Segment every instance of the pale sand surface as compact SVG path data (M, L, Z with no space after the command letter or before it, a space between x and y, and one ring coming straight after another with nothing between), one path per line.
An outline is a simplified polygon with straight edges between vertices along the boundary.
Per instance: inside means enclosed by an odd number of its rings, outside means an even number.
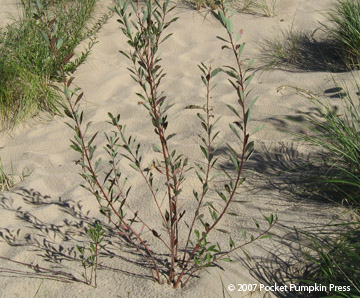
M2 27L11 22L19 15L19 11L20 5L19 6L20 1L16 1L12 0L13 1L4 0L0 0L0 27Z
M152 283L148 269L137 264L139 259L134 251L116 237L108 238L107 250L101 256L102 267L98 271L98 288L94 289L80 282L68 283L42 279L33 274L27 276L4 268L32 272L26 268L0 259L0 297L33 297L39 288L38 297L222 297L222 285L242 283L273 284L292 277L302 261L298 252L299 245L295 228L310 229L333 220L342 209L296 197L296 175L272 175L297 161L305 160L310 152L308 147L293 141L291 136L279 132L279 128L288 128L293 131L303 129L303 122L297 125L285 120L285 116L298 116L298 110L310 111L311 107L306 100L292 92L277 93L277 87L285 84L307 89L320 95L333 86L331 74L323 71L273 71L257 72L252 84L253 94L261 96L253 108L251 128L264 124L265 128L253 136L257 152L246 168L256 173L240 189L237 199L244 202L234 204L232 210L239 213L240 217L227 217L221 226L231 231L234 239L240 239L242 228L256 232L251 217L262 218L261 214L278 213L279 221L273 231L274 237L251 244L247 249L254 260L246 266L242 254L234 255L234 263L222 263L224 270L212 267L211 274L202 271L200 279L193 279L186 288L174 291L169 286ZM33 173L9 191L0 194L1 239L0 256L61 271L81 279L82 269L80 262L74 258L76 241L85 241L84 228L98 217L106 227L108 223L99 215L96 201L79 185L82 181L73 162L78 156L69 146L72 133L60 116L49 122L41 119L23 124L11 133L2 133L0 137L0 154L6 169L13 167L14 174L18 175L27 167ZM167 74L163 86L168 98L175 104L170 113L169 131L179 132L171 146L191 158L201 160L197 134L200 130L195 110L183 110L188 104L203 104L205 91L202 85L197 64L202 61L214 67L233 63L231 52L221 51L222 43L214 37L226 33L209 14L197 12L181 5L172 13L180 18L169 30L175 34L161 48L163 64ZM121 113L122 120L144 145L144 152L149 154L153 151L147 147L156 139L146 110L137 104L137 97L133 94L139 90L126 71L129 62L117 51L127 47L114 15L99 33L98 40L87 62L78 69L75 82L86 93L82 104L87 120L93 120L93 130L111 129L105 122L108 111ZM233 19L236 28L243 28L245 45L244 56L259 59L259 42L273 38L290 27L314 30L324 18L323 14L331 1L287 0L274 18L242 14L235 15ZM225 104L236 104L231 88L223 75L218 75L218 86L213 93L213 103L216 115L222 116L219 126L222 138L228 142L233 138L227 124L234 119ZM124 171L129 174L130 183L135 184L131 203L134 209L139 209L152 224L157 224L155 209L147 194L143 181L125 166ZM197 186L195 174L191 174L184 187L184 206L186 195L191 198L192 186ZM231 297L264 297L265 291L250 293L233 292ZM17 13L15 7L1 0L0 5L1 19L5 12ZM225 156L220 156L220 163L226 166ZM101 136L96 143L101 147L103 140ZM346 73L336 77L346 79Z

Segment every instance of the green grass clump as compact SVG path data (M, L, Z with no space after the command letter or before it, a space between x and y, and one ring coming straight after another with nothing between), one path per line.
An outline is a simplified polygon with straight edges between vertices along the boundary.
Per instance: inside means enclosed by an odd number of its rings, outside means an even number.
M232 7L234 7L239 12L252 14L259 15L267 17L273 17L277 14L281 0L232 0L231 3Z
M360 0L339 0L333 4L333 8L328 15L328 20L331 25L324 25L325 30L334 41L345 62L351 67L359 67L360 63Z
M230 2L230 6L240 12L245 13L254 14L269 17L274 17L277 12L280 0L234 0ZM212 10L218 9L220 1L218 0L181 0L185 3L198 10L202 8L209 8Z
M59 113L58 107L62 99L50 86L52 82L58 80L57 67L57 62L51 53L41 33L44 28L43 24L38 21L35 8L35 2L39 2L56 20L55 35L61 42L57 45L59 49L58 61L63 61L68 54L73 52L76 46L94 32L92 29L86 29L86 25L95 6L96 0L54 1L47 1L43 0L37 1L22 1L23 14L20 20L8 25L0 34L0 118L3 127L13 126L23 120L26 116L35 114L40 110L46 110L52 113ZM76 67L85 60L94 42L91 41L87 49L74 61L69 61L66 65L66 71L71 72L75 71Z
M338 95L342 101L343 105L341 110L337 109L310 93L303 90L298 90L308 95L309 100L313 103L316 113L305 114L309 130L297 136L320 150L322 158L320 171L316 173L316 177L312 177L311 189L322 197L334 201L340 201L349 209L345 211L353 217L342 219L342 223L335 225L336 229L332 235L306 235L305 243L310 243L308 252L304 255L313 265L310 272L301 281L310 284L320 283L328 285L332 284L340 287L346 287L346 290L335 290L325 293L318 293L320 297L331 295L335 297L360 297L360 223L359 219L360 211L360 117L359 109L360 98L360 86L357 84L356 97L347 89L338 87L339 93ZM313 164L319 164L319 160L313 159Z
M214 10L218 8L218 1L214 0L182 0L185 4L190 6L191 7L197 9L195 10L199 10L202 8L209 8L212 10Z
M349 91L338 93L343 103L343 111L339 112L331 106L315 96L308 97L314 105L317 111L317 115L311 114L307 116L310 132L299 136L300 138L322 150L326 156L325 166L327 170L324 175L320 175L320 181L326 188L330 188L330 193L336 194L340 194L344 202L360 209L360 124L359 101L359 96L355 99L351 96ZM357 85L358 95L360 91L360 86ZM344 90L340 87L339 90Z
M309 245L310 251L305 253L305 258L313 264L304 278L303 282L311 285L318 284L327 285L327 291L322 293L318 292L316 297L359 297L360 293L360 243L359 238L360 234L359 223L347 223L349 229L345 232L339 232L335 238L323 240L319 235L316 236L305 233L305 238ZM329 284L336 285L330 289Z
M285 66L290 67L301 68L302 65L304 65L304 58L308 58L307 55L303 55L304 53L305 44L310 44L310 36L308 32L300 31L293 30L293 25L291 28L286 30L281 30L281 35L275 39L270 41L265 41L262 47L263 56L261 58L267 68L285 65Z

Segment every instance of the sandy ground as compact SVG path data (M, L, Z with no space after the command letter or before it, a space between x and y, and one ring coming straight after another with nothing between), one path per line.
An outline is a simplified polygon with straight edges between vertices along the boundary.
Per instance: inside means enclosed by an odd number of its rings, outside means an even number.
M320 225L334 220L342 210L326 204L305 199L297 193L297 183L302 171L286 174L287 169L306 160L312 149L296 141L279 130L301 131L304 127L299 111L313 111L310 104L294 92L277 92L278 86L289 85L307 89L322 97L333 86L332 77L346 79L347 74L333 75L322 68L313 70L286 71L282 70L258 71L252 83L252 96L260 96L253 109L251 130L263 123L264 129L251 136L256 144L256 152L245 168L252 175L240 190L232 209L239 217L227 217L221 226L232 232L233 239L240 239L244 228L257 235L252 218L257 218L266 227L261 214L278 213L279 221L273 229L274 237L255 242L246 248L253 258L252 262L246 262L243 254L234 254L232 263L222 263L223 268L213 268L194 279L183 289L174 290L165 285L158 285L151 281L148 269L141 265L139 256L115 235L106 220L99 215L97 203L80 185L82 180L73 161L78 157L69 146L72 133L60 116L48 122L45 115L21 125L12 132L3 132L0 136L0 154L6 169L19 176L24 169L32 173L9 191L0 193L0 256L21 262L35 264L71 275L81 280L82 268L75 248L76 244L88 241L84 229L97 218L106 226L106 248L101 255L101 266L98 272L98 285L96 289L79 282L66 283L57 278L45 278L26 267L0 259L0 297L223 297L223 290L226 297L254 297L275 296L265 290L252 292L227 291L227 285L253 283L267 285L284 282L288 283L300 273L302 261L297 229L316 231ZM226 33L207 11L198 12L181 5L172 13L180 18L170 29L175 34L160 48L167 75L162 86L174 106L170 112L169 131L179 132L170 145L191 159L202 161L197 134L200 130L195 111L183 109L188 105L204 103L204 93L197 64L203 62L214 67L232 64L232 53L221 50L222 43L215 37ZM127 73L128 61L117 51L127 47L114 15L98 34L98 41L86 63L77 70L75 83L83 89L85 97L82 103L86 120L93 120L92 130L112 130L105 122L108 111L121 113L122 120L144 145L144 152L149 155L153 151L148 148L156 139L145 109L140 106L134 93L140 91ZM260 65L261 43L277 37L281 31L292 27L307 30L315 30L324 19L324 14L331 1L287 0L279 7L278 14L271 18L258 15L238 14L233 16L234 27L244 30L243 39L246 43L243 57L257 59L256 66ZM224 142L234 141L228 123L234 119L226 104L237 104L224 75L218 75L218 85L212 95L215 116L222 116L219 126ZM126 166L124 171L129 174L129 181L134 184L131 205L148 217L152 225L158 224L156 214L143 182ZM188 207L186 197L191 198L192 187L197 187L195 174L191 172L184 186L183 204ZM16 6L0 0L0 20L2 25L7 21L3 18L8 12L16 15ZM220 153L220 164L227 166L229 161ZM101 147L104 139L101 133L96 143ZM296 116L300 121L296 125L288 119ZM285 293L286 298L297 293ZM340 103L334 98L334 104Z
M2 27L9 23L16 18L19 14L19 10L20 4L19 6L20 1L11 1L1 0L0 3L1 10L0 11L0 26Z

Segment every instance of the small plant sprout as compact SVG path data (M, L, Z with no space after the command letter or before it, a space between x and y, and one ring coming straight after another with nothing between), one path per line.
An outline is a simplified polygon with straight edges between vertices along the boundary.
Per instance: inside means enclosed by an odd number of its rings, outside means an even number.
M88 233L91 239L89 248L82 247L78 245L77 249L80 255L81 262L84 269L83 277L84 277L86 283L95 287L97 287L97 269L99 264L98 261L99 252L100 248L103 248L102 244L104 231L101 225L96 221L93 227L89 226ZM87 268L91 268L90 273L88 272Z
M57 53L59 41L52 34L56 19L47 17L46 13L41 13L41 20L47 25L43 34L57 61L66 100L65 113L72 121L67 125L76 133L71 146L79 155L77 163L82 169L81 175L85 182L84 187L92 194L99 204L100 211L117 230L118 234L137 250L146 263L154 282L163 283L164 279L175 288L186 285L189 280L202 269L214 266L221 261L229 261L230 254L236 250L242 250L247 257L244 246L258 239L268 237L268 232L276 222L276 217L272 214L265 218L269 227L261 230L257 220L254 220L259 233L241 239L224 234L220 224L229 212L229 207L238 193L238 189L245 180L243 173L245 163L254 151L254 142L250 140L248 128L252 107L257 98L249 99L248 87L254 75L248 73L252 60L247 64L240 59L245 43L239 43L242 31L234 28L231 18L232 13L224 1L218 2L218 11L212 13L225 30L226 37L218 37L224 44L223 49L233 52L234 66L213 68L203 63L199 63L202 82L206 91L205 103L198 114L200 135L199 152L203 155L204 163L192 162L185 156L176 152L173 141L176 134L167 131L171 116L172 103L167 99L166 92L162 90L162 80L165 74L159 53L163 43L172 35L163 33L177 18L168 19L168 15L175 7L169 7L170 1L124 1L118 0L114 10L118 15L122 33L126 37L129 49L120 51L129 61L131 65L128 69L131 76L138 85L140 91L136 94L149 116L148 120L154 131L154 142L151 146L154 154L149 166L142 153L142 144L137 142L135 136L128 134L125 125L120 122L120 115L109 114L109 123L113 129L111 133L105 133L106 144L104 149L108 159L106 163L98 155L94 141L99 132L89 135L88 130L90 123L84 124L84 113L80 108L80 102L83 95L78 89L71 89L74 77L68 77L64 70L64 65L72 55L59 59ZM226 106L234 116L234 121L228 125L234 136L233 140L217 141L221 133L215 129L219 119L213 116L210 106L210 93L214 78L220 73L227 77L237 98L236 106L230 103ZM128 160L130 169L142 179L148 190L148 195L141 198L146 202L154 202L154 212L158 213L156 224L147 222L145 210L135 210L132 204L132 199L139 195L124 186L127 179L124 175L122 160ZM221 188L212 189L217 161L216 154L220 143L226 143L230 152L228 159L234 167L227 173L228 180ZM183 191L188 171L194 171L199 181L199 187L194 188L190 196ZM194 204L195 208L186 208L178 202L185 197ZM95 271L97 259L96 238L91 253ZM215 235L226 238L229 244L223 247L215 240ZM162 245L163 250L154 249L154 243ZM163 262L163 255L168 259ZM157 258L161 252L162 259ZM165 197L165 203L161 203Z
M13 177L9 176L5 171L3 167L2 161L0 157L0 192L8 190L14 185L14 181Z

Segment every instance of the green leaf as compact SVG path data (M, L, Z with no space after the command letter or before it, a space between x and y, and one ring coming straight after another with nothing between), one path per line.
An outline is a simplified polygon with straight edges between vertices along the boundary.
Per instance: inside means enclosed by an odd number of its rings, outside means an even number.
M215 77L221 70L222 72L222 69L221 68L217 68L213 70L210 75L211 78Z
M240 118L240 115L239 114L233 106L227 104L226 106L237 116Z
M254 76L254 74L253 74L249 76L245 79L244 86L244 88L248 88L247 87L250 83Z
M94 170L96 171L99 165L101 164L102 158L100 157L95 163Z
M237 159L234 155L230 155L230 158L233 164L237 171L239 170L239 163Z
M226 23L227 19L224 14L222 10L219 10L219 13L220 19L223 25L226 26Z
M204 183L203 186L203 194L205 195L206 194L208 190L208 186L207 183Z
M170 0L166 0L163 4L162 10L163 8L163 13L167 12L166 11Z
M205 86L207 86L208 82L204 76L201 76L201 78Z
M230 234L230 232L226 230L222 229L215 229L218 231L222 233L229 234Z
M258 222L254 217L253 220L258 229L260 228L260 226Z
M213 10L211 10L211 13L213 16L214 17L221 22L221 18L218 12L217 12Z
M250 109L248 109L245 114L244 123L246 126L247 124L250 119Z
M174 134L170 134L170 135L166 137L166 141L167 141L173 137L176 136L176 133L172 133Z
M217 194L221 197L221 199L225 201L226 204L227 201L226 196L221 192L217 190L216 189Z
M247 252L243 249L242 250L243 252L246 257L250 262L251 260L251 258Z
M194 261L197 266L201 266L201 262L195 257L194 256Z
M245 43L242 43L239 48L238 51L238 53L237 53L239 57L240 57L242 53L245 46Z
M266 234L267 235L263 235L258 239L263 239L270 238L270 235Z
M64 93L66 97L66 99L70 99L71 98L70 93L70 91L68 87L66 85L64 88Z
M230 123L229 122L229 126L236 136L241 140L241 138L236 128Z
M222 261L228 262L232 262L233 261L229 258L221 258Z
M138 166L134 163L130 163L129 165L135 170L139 172L140 170Z
M203 110L203 107L196 105L189 105L184 108L185 109L199 109Z
M206 158L207 160L208 158L208 154L205 148L201 145L200 146L201 150Z
M254 150L254 141L249 142L246 146L245 151L246 152L250 152Z
M264 216L264 218L268 221L269 225L272 225L273 223L274 218L273 214L269 214L271 215L268 217Z
M59 38L56 43L56 50L59 50L61 47L63 43L63 39L61 38Z
M225 71L228 75L236 79L238 79L238 75L233 71Z
M229 244L231 250L234 246L234 243L231 237L229 239Z
M198 230L195 230L194 232L198 240L199 238L200 240L200 234Z
M239 214L232 212L228 212L226 213L232 216L237 216L235 217L239 216Z
M125 52L121 50L119 50L120 53L129 59L130 59L129 55Z
M205 76L206 74L205 68L207 71L207 67L201 62L201 66L199 65L197 65L198 67Z
M229 18L227 19L226 20L226 27L227 31L231 36L233 32L233 24L231 19Z
M162 152L160 147L156 144L155 143L152 147L154 151L155 152L159 152L157 153Z
M230 186L228 184L224 184L226 185L224 186L226 191L230 194L231 192Z
M44 39L48 45L50 45L50 41L48 37L44 31L41 31L41 33Z
M73 115L69 109L67 107L66 109L65 107L64 112L69 118L73 119ZM73 127L71 125L68 126Z
M89 148L96 137L98 133L97 131L91 138L88 142L87 145Z
M207 251L218 252L217 248L216 250L216 245L214 245L210 246L207 250Z
M217 39L218 37L218 39L227 43L231 43L229 41L219 36L216 36Z
M197 170L196 172L195 172L197 176L201 183L203 183L203 179Z
M164 42L165 41L169 38L170 38L173 33L168 34L166 37L165 36L159 44ZM165 27L164 26L164 28L165 28Z

